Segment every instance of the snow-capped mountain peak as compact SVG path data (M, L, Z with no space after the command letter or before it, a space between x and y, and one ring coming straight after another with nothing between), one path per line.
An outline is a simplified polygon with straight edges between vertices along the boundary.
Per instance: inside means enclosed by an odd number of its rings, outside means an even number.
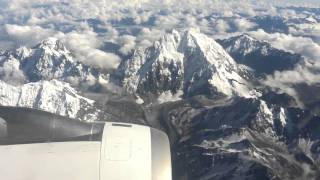
M300 55L287 52L272 47L269 43L262 41L256 39L247 34L241 35L222 40L218 40L219 44L221 44L230 55L240 64L246 65L254 70L259 74L270 74L277 70L279 71L292 69L296 64L303 61L303 59Z
M262 53L264 53L265 54L267 50L266 49L270 48L270 45L264 42L260 41L259 41L256 39L247 34L243 34L243 35L238 36L228 39L229 45L226 49L229 53L240 52L244 55L246 55L260 48L263 48Z
M184 52L187 51L198 50L205 56L207 61L211 64L220 63L219 61L223 58L227 61L222 63L227 63L230 65L235 64L234 60L230 57L228 53L213 39L209 37L204 34L200 33L200 31L196 29L191 29L187 31L183 35L180 46L180 51Z
M180 44L180 51L181 51L186 54L189 55L198 51L198 55L203 58L193 59L202 63L214 65L217 67L221 67L222 65L227 66L227 67L230 71L235 70L236 70L236 63L232 58L224 49L224 48L213 39L203 34L197 29L193 29L186 31L183 36L182 40Z
M31 55L32 51L32 49L30 49L24 46L21 47L15 50L15 52L13 53L16 57L16 58L20 59L24 59Z
M38 109L68 117L86 121L90 121L97 120L101 112L94 106L94 101L78 95L78 92L69 85L69 84L55 80L50 81L40 81L38 82L25 84L21 86L13 86L6 83L0 80L0 106L6 106L25 107Z
M154 45L154 46L156 49L169 51L173 49L177 49L179 45L181 37L180 36L179 32L175 30L172 30L171 32L164 35L160 40L155 42Z
M52 37L50 37L44 40L35 47L38 48L45 50L47 53L58 54L66 54L70 53L61 41L56 38Z
M101 82L101 78L107 76L99 71L99 70L88 66L79 61L76 61L69 50L66 48L62 42L55 38L49 38L44 40L37 45L32 48L21 47L13 51L9 51L0 55L0 67L4 68L5 64L13 59L15 59L17 70L22 71L27 81L35 82L41 80L47 80L58 79L70 83L75 87L92 88L96 88L100 86L102 81Z
M175 30L165 34L160 40L155 42L152 46L144 50L134 54L132 58L122 63L119 67L118 75L120 76L121 82L125 89L129 91L144 95L150 93L157 95L170 91L174 94L183 91L183 96L187 97L199 94L204 94L210 96L221 95L234 96L232 95L249 96L249 91L246 85L247 83L238 73L236 63L228 53L213 39L201 33L197 29L193 29L180 33Z

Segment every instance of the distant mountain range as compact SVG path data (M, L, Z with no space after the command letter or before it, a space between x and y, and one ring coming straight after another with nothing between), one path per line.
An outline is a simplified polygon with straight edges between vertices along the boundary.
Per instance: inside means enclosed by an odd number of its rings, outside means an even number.
M246 34L238 36L229 38L230 39L218 40L218 41L225 49L237 62L237 63L245 65L253 69L256 73L261 74L271 74L277 71L290 70L294 68L298 63L303 63L303 58L300 54L295 54L274 48L267 42L260 41Z
M50 38L41 42L33 48L22 47L12 51L5 51L0 53L0 78L4 81L15 84L21 84L29 82L37 82L41 80L45 80L49 81L54 79L68 83L73 87L82 90L93 92L98 92L101 87L110 84L115 84L123 88L127 92L152 102L158 98L167 95L185 98L191 97L197 95L206 95L207 97L222 96L233 96L252 97L258 94L252 86L259 76L273 73L275 71L289 70L294 68L299 63L305 62L300 55L287 52L274 48L268 43L256 40L248 35L243 35L223 40L218 40L219 43L194 29L188 31L180 33L174 30L166 34L158 41L148 48L135 50L132 56L121 63L114 73L107 74L98 69L86 65L74 58L69 50L58 40L54 38Z
M280 94L260 83L264 77L276 71L292 70L297 64L304 66L304 57L277 49L266 42L257 40L246 34L217 41L193 29L184 32L171 31L145 49L136 49L131 57L124 60L114 72L106 74L75 59L70 51L57 39L50 38L41 42L33 48L23 47L13 51L5 51L0 53L0 105L35 108L84 121L95 121L99 120L122 121L144 124L159 128L167 132L172 143L174 179L181 180L222 180L226 179L243 180L263 180L320 179L319 158L320 153L319 116L314 112L297 107L294 98L287 94ZM104 98L111 94L95 94L103 86L114 89L113 93L126 93L122 98ZM95 101L88 98L95 96ZM92 93L89 97L88 92Z

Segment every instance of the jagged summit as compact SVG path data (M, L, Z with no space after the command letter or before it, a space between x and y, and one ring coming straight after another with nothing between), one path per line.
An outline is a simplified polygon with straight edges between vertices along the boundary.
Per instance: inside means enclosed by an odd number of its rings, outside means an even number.
M246 81L238 74L238 70L236 62L230 56L215 40L210 38L194 29L180 33L175 30L167 33L159 40L155 42L152 46L142 51L140 50L135 52L132 58L124 62L122 62L117 73L121 80L121 84L129 91L141 94L146 94L150 93L160 95L161 93L169 91L174 94L182 91L185 97L201 94L209 96L224 95L231 96L235 95L244 96L249 96L249 92Z
M267 43L256 39L247 34L244 34L237 36L229 38L230 39L223 40L223 45L228 43L229 46L225 48L227 52L228 51L230 53L238 52L244 55L244 56L257 50L258 49L263 48L264 51L260 51L263 53L267 53L267 49L271 48L271 45Z
M53 49L66 49L64 45L61 41L54 37L50 37L48 38L43 40L37 45L35 46L40 47L49 47Z
M45 39L42 41L32 49L38 49L45 50L47 54L48 53L58 55L62 54L67 55L65 54L70 54L70 51L68 51L64 44L59 40L58 39L53 37L48 37L50 38Z
M49 38L42 40L40 44L38 45L46 45L54 47L59 44L62 45L64 45L60 42L61 41L54 37L49 37Z
M269 43L262 41L256 39L247 34L241 35L222 40L217 40L233 58L240 64L246 65L254 70L259 74L271 74L276 71L288 70L294 68L296 64L303 61L303 59L300 55L287 52L272 47Z
M47 80L58 79L62 81L70 83L76 87L91 88L95 88L99 87L102 83L107 81L106 75L99 72L99 70L88 66L80 62L75 60L68 49L66 48L62 42L55 38L49 38L44 40L37 45L32 48L21 47L15 50L4 53L0 56L0 67L8 66L13 67L14 71L22 71L27 81L35 82L41 80Z

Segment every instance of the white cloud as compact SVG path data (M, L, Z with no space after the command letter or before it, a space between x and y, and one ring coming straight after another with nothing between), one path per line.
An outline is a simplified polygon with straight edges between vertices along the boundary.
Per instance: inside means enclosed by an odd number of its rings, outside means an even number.
M215 23L214 21L214 25L216 32L221 33L226 33L230 30L230 26L228 22L229 21L226 21L222 19L218 19Z
M136 43L135 42L136 37L129 35L124 35L119 38L119 42L122 47L120 48L120 52L125 55L129 54L135 47Z
M290 34L297 36L310 36L319 37L320 33L320 23L305 23L303 24L294 24L293 26L289 27L289 30ZM311 17L312 18L307 18L311 21L317 21Z
M103 51L96 49L91 49L91 50L87 52L86 56L85 56L87 64L97 67L105 69L114 69L119 65L120 61L120 57L112 53L107 53Z
M12 60L5 63L4 63L2 67L0 67L0 76L1 80L2 80L10 84L15 85L16 85L27 82L26 77L25 77L23 72L19 69L19 63L17 62L13 59L10 59Z
M181 30L192 27L198 27L204 32L212 36L221 38L228 36L232 33L243 33L259 27L252 21L252 17L268 15L284 17L288 19L299 17L305 17L305 14L288 8L278 9L276 5L284 6L301 4L304 6L311 2L313 7L320 6L319 0L309 0L305 1L291 0L278 1L274 0L263 0L259 1L253 0L231 0L227 1L223 0L0 0L0 48L4 49L18 47L23 45L33 46L47 37L54 36L61 40L71 50L78 60L93 66L106 69L115 69L121 60L117 55L102 51L104 43L109 42L119 44L121 54L128 54L133 48L150 46L156 40L160 38L165 31L173 28ZM320 82L318 76L313 69L320 70L320 50L319 45L309 38L297 37L307 35L319 37L319 22L312 25L296 25L290 28L290 32L296 36L278 33L269 34L261 30L250 32L256 38L270 42L274 47L301 54L315 63L303 67L299 66L294 71L277 72L266 79L264 83L274 88L278 88L290 94L295 95L293 83L305 82L310 84ZM0 69L0 73L8 75L17 75L16 80L23 79L19 72L14 73L8 69ZM163 99L167 100L174 97L164 93ZM72 82L77 83L77 79L71 79Z
M270 34L260 29L261 30L255 31L249 33L256 38L264 41L268 41L270 43L275 47L279 49L283 49L283 50L291 52L300 54L311 60L315 61L316 63L319 62L320 54L320 46L316 43L310 38L304 37L298 37L281 33L276 33Z
M32 46L38 43L42 40L54 35L55 33L54 31L49 29L45 29L41 27L37 26L26 26L12 25L8 24L4 26L5 28L5 32L6 32L8 36L7 38L13 41L16 46Z
M233 23L233 24L237 29L237 30L241 32L245 32L251 29L256 26L257 26L256 24L246 19L242 18L237 18L239 19L234 19L232 23Z
M158 98L157 100L159 104L161 104L167 102L171 102L181 100L182 94L183 96L183 91L179 91L175 94L173 94L169 91L164 91L166 92L161 93Z
M279 71L276 72L272 75L267 76L267 78L262 81L262 83L272 88L272 89L281 93L285 93L290 95L295 98L295 99L299 106L303 107L304 105L305 104L301 101L301 97L297 91L296 92L295 85L296 85L301 83L309 85L313 85L318 83L320 82L320 78L319 74L313 72L313 70L307 67L299 66L293 70L278 72Z
M277 48L287 51L300 54L306 58L306 62L303 64L298 66L293 70L278 72L278 71L273 74L269 76L264 80L262 82L270 87L274 88L291 95L299 102L299 97L295 89L295 85L300 83L304 83L310 85L320 83L320 78L319 74L320 66L320 46L309 38L301 37L295 37L295 36L278 33L271 34L267 33L262 30L257 30L259 31L251 32L250 34L261 40L267 41Z
M65 34L60 34L56 35L56 37L66 44L67 47L71 49L71 51L75 54L77 59L85 63L86 64L101 68L108 69L113 69L117 67L120 62L120 58L116 55L112 53L108 53L103 51L99 49L101 47L102 43L96 33L92 32L93 31L89 31L87 32L83 32L79 33L77 32L73 32Z
M153 29L146 28L142 28L138 34L137 33L136 41L137 41L139 45L137 46L144 47L148 47L153 44L153 42L157 40L163 35L163 31L158 29L153 28Z
M1 8L0 13L0 27L0 48L5 48L23 45L31 46L37 43L43 39L50 36L55 36L64 41L80 59L88 64L108 68L115 67L120 58L115 55L106 53L100 50L104 42L118 43L121 47L120 52L126 54L134 48L141 46L148 46L160 37L166 30L174 28L181 30L191 27L199 27L201 31L211 35L227 35L231 28L235 27L239 31L244 32L253 28L257 25L250 21L250 17L268 14L277 15L278 10L266 0L257 2L252 0L241 1L231 0L226 2L222 0L109 0L0 0L0 4ZM289 17L295 15L299 15L294 11L281 11ZM129 26L124 22L131 17L135 25ZM111 59L108 63L101 59ZM228 20L224 19L227 16Z
M86 64L106 69L112 69L117 67L121 59L116 55L111 53L107 53L101 50L102 42L96 33L90 30L86 31L79 32L73 31L74 32L64 33L59 31L55 31L51 29L46 29L39 26L25 26L13 25L7 24L9 25L5 25L5 33L7 34L6 41L12 42L14 43L9 45L14 46L10 48L22 46L32 47L37 44L41 41L49 37L55 37L62 41L75 55L77 59L85 63Z

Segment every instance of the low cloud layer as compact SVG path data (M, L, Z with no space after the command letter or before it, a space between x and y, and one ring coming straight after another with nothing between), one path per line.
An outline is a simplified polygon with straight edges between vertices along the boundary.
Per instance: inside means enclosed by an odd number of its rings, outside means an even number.
M307 59L312 60L316 63L320 60L320 45L314 42L311 38L305 37L296 36L280 33L275 33L271 34L259 29L258 31L250 32L251 35L260 40L269 42L276 48L291 52L300 54L307 58Z
M272 75L268 76L263 82L265 84L280 91L281 92L289 94L296 98L299 102L299 96L294 87L298 84L302 84L312 85L320 83L320 45L314 42L311 38L294 36L281 33L277 33L271 34L266 32L262 30L257 30L259 31L251 32L250 34L260 40L266 41L270 43L275 47L289 52L301 54L305 58L305 62L302 64L300 64L293 70L278 72L276 72Z

